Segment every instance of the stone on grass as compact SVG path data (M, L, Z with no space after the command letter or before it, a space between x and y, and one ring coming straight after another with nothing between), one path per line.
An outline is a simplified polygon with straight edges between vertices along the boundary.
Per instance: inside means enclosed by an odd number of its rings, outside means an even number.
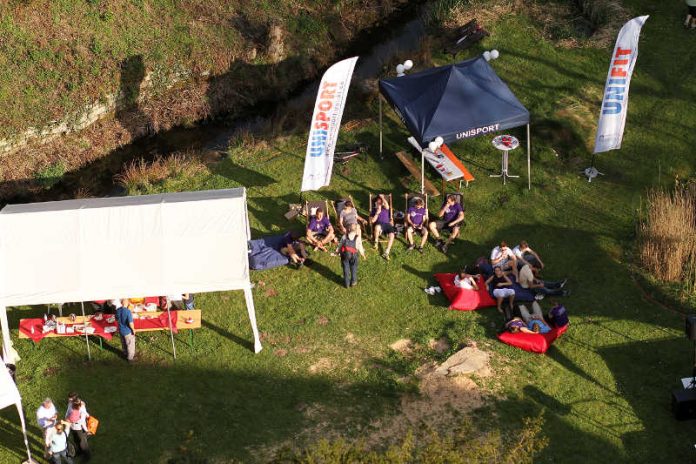
M465 374L472 374L488 370L489 354L474 347L465 347L450 357L434 371L436 375L447 376L451 376Z

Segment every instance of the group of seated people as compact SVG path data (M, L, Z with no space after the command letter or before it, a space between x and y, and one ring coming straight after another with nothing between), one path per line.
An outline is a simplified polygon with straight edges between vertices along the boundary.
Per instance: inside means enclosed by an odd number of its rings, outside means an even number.
M479 258L476 263L474 272L469 273L467 268L462 269L454 278L454 285L460 288L472 290L479 290L477 279L481 274L485 278L484 283L492 297L496 300L498 311L505 315L506 327L512 330L518 330L522 324L528 324L526 330L546 332L549 326L544 321L538 301L547 296L567 296L571 292L565 288L567 280L557 281L544 280L540 278L540 271L544 268L544 264L540 256L524 240L518 245L511 249L504 240L491 251L490 259ZM523 289L529 291L534 295L533 312L529 313L525 305L521 304L515 306L516 292L513 288L515 282ZM503 308L506 299L508 304ZM555 308L563 306L557 304Z
M429 221L427 208L422 198L415 196L404 215L404 225L408 252L416 249L422 253L430 233L436 238L435 246L445 253L459 234L464 217L464 210L456 195L448 195L437 214L438 220ZM378 250L380 236L385 235L388 241L381 256L388 261L397 231L394 221L392 208L386 195L379 193L371 206L368 219L361 217L351 199L343 201L337 224L339 234L345 236L354 224L362 236L362 227L372 226L373 249ZM315 250L328 251L327 246L332 243L338 243L339 237L330 220L326 211L319 207L315 211L307 213L309 217L304 240ZM292 262L300 267L307 259L307 252L298 234L287 232L280 252L289 257ZM420 243L416 246L414 239L416 232L421 236ZM443 239L441 232L448 232L448 237Z
M133 297L126 300L129 301L128 308L134 312L166 310L191 310L195 309L195 297L193 293L184 293L164 296L138 297ZM115 299L111 300L96 300L91 302L93 307L97 311L112 314L121 306L121 299Z

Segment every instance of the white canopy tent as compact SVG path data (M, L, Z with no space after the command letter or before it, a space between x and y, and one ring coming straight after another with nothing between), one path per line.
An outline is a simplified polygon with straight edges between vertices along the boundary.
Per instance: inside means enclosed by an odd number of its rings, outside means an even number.
M262 348L258 332L249 276L247 243L250 237L245 188L130 197L73 200L6 206L0 213L0 322L3 338L3 357L8 363L10 341L6 313L6 306L26 305L113 299L131 296L166 295L187 292L196 293L214 291L243 290L254 337L254 350L258 353Z
M15 405L19 415L22 432L27 455L27 459L24 463L36 463L32 459L27 436L25 419L22 406L20 394L7 369L3 365L0 369L0 409Z

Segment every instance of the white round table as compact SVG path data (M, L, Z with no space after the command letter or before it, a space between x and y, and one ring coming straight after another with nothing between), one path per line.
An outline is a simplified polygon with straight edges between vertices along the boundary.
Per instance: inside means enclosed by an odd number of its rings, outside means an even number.
M516 137L509 135L500 135L495 137L492 141L493 146L502 152L501 169L501 174L491 175L489 177L502 177L504 185L507 178L517 178L520 176L514 175L510 175L508 169L508 152L519 147L519 141Z

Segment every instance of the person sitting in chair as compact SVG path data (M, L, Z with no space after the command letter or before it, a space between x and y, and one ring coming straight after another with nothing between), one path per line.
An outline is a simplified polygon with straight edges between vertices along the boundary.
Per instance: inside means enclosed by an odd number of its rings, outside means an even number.
M335 239L335 235L333 227L330 222L328 217L326 217L322 209L317 209L315 215L310 220L306 230L306 237L309 243L313 246L315 250L319 249L326 252L326 245Z
M429 227L430 231L436 239L436 245L443 253L447 253L448 247L456 238L459 235L461 222L464 220L464 211L461 205L457 200L457 195L448 195L446 200L439 212L438 216L441 220L431 221ZM449 231L450 235L446 241L442 240L438 231Z
M338 227L340 232L345 235L350 228L349 226L353 224L358 224L359 226L367 223L367 221L361 217L359 215L356 208L351 200L347 200L343 203L343 207L339 215L338 223ZM358 226L357 232L361 234L361 230Z
M395 229L391 222L390 210L390 206L383 194L379 194L374 203L374 206L370 214L370 223L373 224L374 242L374 249L377 250L379 243L379 236L383 233L388 236L388 242L387 247L382 256L388 261L390 258L390 251L394 241L395 235Z
M416 198L412 205L408 209L405 219L407 226L406 237L409 244L408 251L414 250L414 232L418 232L421 236L421 242L417 249L421 253L423 253L423 248L427 240L428 235L428 231L425 225L426 210L422 198Z
M280 252L289 258L293 264L295 264L298 268L302 266L307 258L307 254L303 243L299 241L300 233L288 231L283 236L283 243Z

